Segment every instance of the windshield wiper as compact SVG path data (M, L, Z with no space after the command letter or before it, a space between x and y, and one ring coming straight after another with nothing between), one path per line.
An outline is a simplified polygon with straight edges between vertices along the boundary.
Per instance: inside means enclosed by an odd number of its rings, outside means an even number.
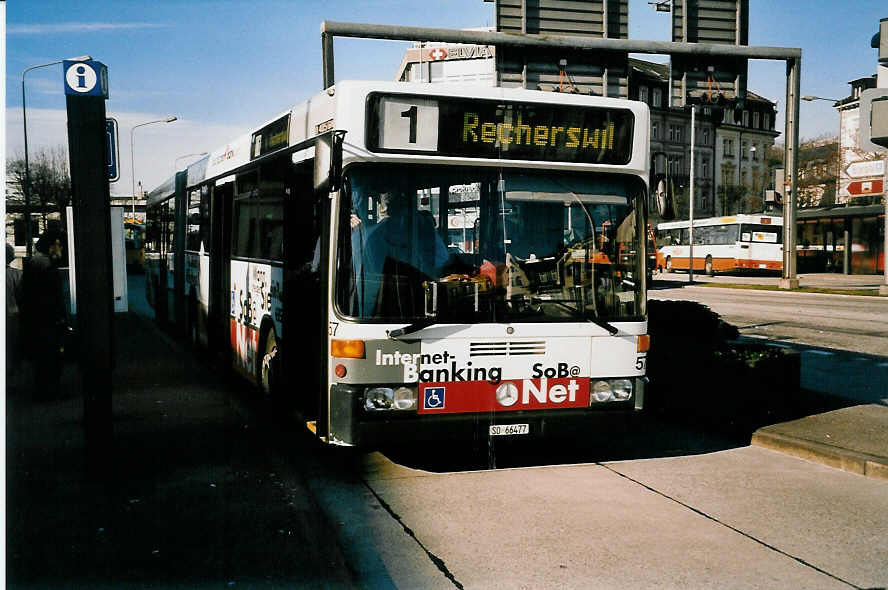
M532 303L553 303L569 310L577 314L578 312L576 308L570 305L570 303L576 303L572 300L550 299L545 299L537 297L532 297ZM584 316L578 316L582 319L599 326L608 331L613 336L619 332L619 329L605 321L594 317Z
M586 317L585 319L590 322L603 328L609 332L611 336L615 336L619 332L618 328L607 322L603 320L597 318L591 317Z
M413 323L412 323L402 328L391 330L387 330L386 334L389 339L396 339L409 334L417 332L436 323L436 318L426 318Z

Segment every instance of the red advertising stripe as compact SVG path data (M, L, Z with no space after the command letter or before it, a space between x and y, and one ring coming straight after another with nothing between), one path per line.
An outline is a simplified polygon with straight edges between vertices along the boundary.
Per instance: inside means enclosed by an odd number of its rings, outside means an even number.
M495 385L485 381L421 383L419 387L418 414L436 414L539 410L588 407L590 396L590 382L588 378L548 378L517 380L507 380Z

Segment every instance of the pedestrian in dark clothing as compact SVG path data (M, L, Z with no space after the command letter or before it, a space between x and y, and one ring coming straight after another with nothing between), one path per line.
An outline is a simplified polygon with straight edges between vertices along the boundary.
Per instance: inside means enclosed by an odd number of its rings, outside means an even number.
M21 339L20 324L20 312L23 295L22 290L22 270L11 265L16 259L14 248L7 242L6 247L6 257L7 261L6 272L6 368L8 377L17 373L21 362L24 345Z
M58 269L62 251L62 233L56 230L46 230L36 245L36 252L25 267L23 278L23 290L24 298L22 330L29 345L28 349L34 366L36 397L51 398L58 396L60 383L62 338L67 325L62 284Z

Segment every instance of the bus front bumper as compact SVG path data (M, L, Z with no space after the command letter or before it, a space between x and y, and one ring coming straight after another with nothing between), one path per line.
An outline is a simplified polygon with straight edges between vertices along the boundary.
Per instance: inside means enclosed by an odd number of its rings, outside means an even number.
M608 430L612 428L621 429L631 424L642 408L646 378L638 378L636 394L628 400L584 408L503 412L420 415L414 411L396 412L369 412L364 410L362 393L365 386L337 385L331 386L330 431L328 442L338 445L372 447L379 445L409 445L417 441L471 441L491 435L491 426L528 425L526 436L516 435L505 438L537 438L571 437Z

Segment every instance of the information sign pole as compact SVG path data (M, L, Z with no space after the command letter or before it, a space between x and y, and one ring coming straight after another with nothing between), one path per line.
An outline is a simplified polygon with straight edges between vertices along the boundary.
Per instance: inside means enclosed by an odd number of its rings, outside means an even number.
M63 64L68 123L68 146L73 203L77 309L77 330L81 352L79 362L84 400L84 423L87 466L91 473L98 476L105 474L112 447L112 373L114 361L113 324L113 291L109 181L106 160L106 119L105 100L108 95L107 68L98 61L67 62Z

